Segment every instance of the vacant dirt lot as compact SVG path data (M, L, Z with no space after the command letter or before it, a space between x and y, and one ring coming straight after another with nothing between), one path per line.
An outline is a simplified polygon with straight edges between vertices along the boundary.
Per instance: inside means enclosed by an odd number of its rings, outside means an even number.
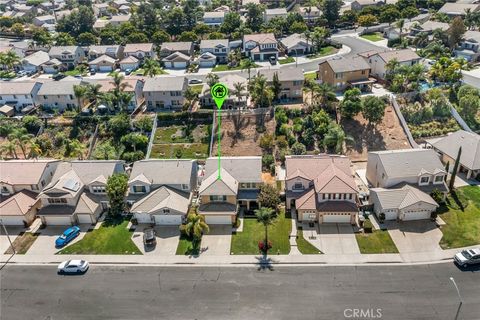
M262 151L259 145L258 141L263 133L268 133L273 134L275 130L275 123L274 118L269 115L241 115L240 120L238 120L238 115L234 114L232 116L222 117L221 124L221 154L224 156L257 156L262 155ZM212 156L217 156L217 148L218 138L215 130L214 144L212 150ZM264 132L256 129L262 127L262 123L265 128Z
M406 136L402 128L394 110L390 105L385 110L385 115L382 122L374 128L372 126L368 126L368 121L365 120L361 114L358 115L351 120L341 120L341 124L347 134L353 137L355 141L353 145L348 147L347 155L354 161L366 161L368 157L367 155L369 151L373 151L399 149L407 149L411 148Z

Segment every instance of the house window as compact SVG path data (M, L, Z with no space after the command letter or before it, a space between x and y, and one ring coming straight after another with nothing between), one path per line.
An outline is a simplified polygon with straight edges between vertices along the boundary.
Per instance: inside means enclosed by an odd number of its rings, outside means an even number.
M435 182L438 183L443 181L444 180L444 176L442 175L439 175L435 176Z
M48 198L48 203L53 204L67 203L67 200L63 198Z
M421 177L420 182L422 184L428 184L430 180L428 176L426 177Z
M7 188L4 186L2 186L1 191L2 194L9 194L10 193L8 189L9 188Z
M170 213L170 209L166 208L164 209L163 210L164 215L165 214L169 214Z
M133 186L133 192L138 193L145 193L146 191L146 187L144 186Z
M300 182L296 182L293 187L294 190L303 190L303 184Z
M92 189L93 193L105 193L106 191L105 187L103 186L93 186Z
M211 195L210 197L210 201L215 202L220 202L228 200L226 199L228 198L224 195Z

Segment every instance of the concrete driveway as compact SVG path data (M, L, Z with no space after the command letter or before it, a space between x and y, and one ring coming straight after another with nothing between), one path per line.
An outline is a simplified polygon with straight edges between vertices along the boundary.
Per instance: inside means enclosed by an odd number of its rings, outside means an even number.
M31 255L52 255L56 253L62 249L55 248L55 241L69 226L48 226L43 229L37 229L40 234L37 239L32 245L26 254ZM89 224L82 224L77 226L79 226L81 231L79 235L66 246L69 246L81 240L85 236L89 229L90 228L94 228Z
M19 227L14 226L13 226L6 227L9 236L7 236L3 227L0 227L0 254L4 254L6 250L10 247L10 243L8 239L9 238L12 243L22 231L25 231L25 228L18 226Z
M435 224L435 223L428 220L423 220L419 221L404 221L400 222L390 221L386 221L385 224L391 237L398 249L400 253L432 252L433 251L442 250L439 243L443 235L440 229Z
M203 235L201 245L201 255L230 255L232 229L231 225L212 225L208 234Z
M156 233L157 239L156 237L157 243L155 247L145 248L143 243L143 239L144 229L151 226L148 224L139 224L133 234L132 239L137 246L143 254L148 255L175 255L177 248L180 234L178 226L155 226L154 229Z
M304 238L318 248L325 254L358 254L360 253L359 249L352 226L348 224L319 224L318 227L310 228L307 223L302 225Z

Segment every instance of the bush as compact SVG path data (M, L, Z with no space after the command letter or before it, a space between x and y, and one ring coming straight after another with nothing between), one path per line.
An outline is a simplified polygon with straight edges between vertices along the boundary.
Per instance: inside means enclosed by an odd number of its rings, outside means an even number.
M187 236L186 227L186 225L185 224L181 224L179 227L180 234L183 236Z
M22 118L22 122L27 131L32 134L36 134L40 128L42 124L42 120L37 117L38 116L31 115L27 115Z
M266 154L262 156L262 165L265 171L266 170L270 170L272 165L274 165L275 160L274 159L273 155L269 154Z
M368 219L366 219L363 223L364 234L365 233L372 233L373 226L370 220Z

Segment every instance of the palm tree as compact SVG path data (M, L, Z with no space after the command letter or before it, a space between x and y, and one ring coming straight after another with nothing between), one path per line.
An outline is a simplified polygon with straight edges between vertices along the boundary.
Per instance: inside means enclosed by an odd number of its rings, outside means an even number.
M312 51L308 49L309 47L309 41L311 38L311 34L310 30L307 29L304 33L304 37L306 41L306 47L308 51Z
M30 158L32 158L37 159L42 153L42 151L40 147L36 142L32 142L30 146L29 157Z
M331 124L327 133L324 137L324 142L325 148L332 147L334 147L335 152L339 154L343 152L344 148L344 143L350 143L354 142L353 138L350 136L346 135L344 131L340 126L336 124Z
M240 82L237 82L233 84L234 89L233 94L237 99L239 105L241 101L241 99L244 95L244 91L246 90L246 86L244 83ZM240 111L240 108L239 109Z
M21 61L20 57L17 55L15 51L11 50L10 50L5 53L1 53L0 56L0 64L2 64L4 68L10 71L13 71L14 66L20 63Z
M401 19L396 22L396 27L399 28L400 40L402 40L402 37L403 29L405 25L405 20L403 19Z
M262 207L262 208L257 209L254 211L258 222L264 225L265 231L264 246L263 246L265 256L267 253L269 248L268 239L268 226L273 224L275 219L274 209L266 207Z
M251 75L251 69L257 67L257 65L250 59L246 59L241 62L241 69L242 71L247 70L248 72L248 80L250 83Z
M185 105L187 109L187 110L191 108L197 99L198 98L198 94L189 86L185 92L184 93L184 97L186 101Z
M274 95L272 90L267 84L267 78L262 75L255 77L250 84L249 89L252 100L254 102L255 106L259 108L263 108L270 107Z
M198 246L204 233L209 233L209 227L205 220L204 216L197 213L192 213L187 216L187 222L185 226L185 231L188 236L193 238L193 246L196 247Z
M32 134L28 134L26 129L25 128L21 128L21 129L14 130L8 137L9 140L13 142L20 147L24 157L24 159L28 159L27 155L26 150L27 145L31 145L32 143L33 136Z
M149 77L153 77L158 74L160 73L160 66L158 62L152 59L148 58L147 59L146 58L142 67L144 71L144 75Z
M99 84L88 84L86 88L85 96L92 102L95 102L96 105L98 99L101 95L101 94L100 90L102 86Z
M336 96L335 91L333 87L327 83L322 83L320 84L315 84L312 89L312 100L314 101L319 105L325 107L330 105L329 101L334 101L336 100Z
M213 73L208 73L206 77L206 81L209 87L213 87L213 85L217 83L219 79L218 75L217 75Z
M78 106L78 107L77 111L80 112L83 108L83 100L84 100L86 96L87 88L83 85L74 85L73 88L75 97L77 98Z
M69 140L71 139L67 139L65 142L65 154L68 158L73 156L79 159L79 160L83 160L83 154L85 147L79 140L75 139Z
M18 157L16 151L17 146L15 142L7 140L0 146L0 155L1 153L3 158L3 154L5 154L11 157L11 158L18 159Z
M413 40L413 44L415 45L415 51L419 50L418 49L418 47L424 47L428 42L428 34L424 32L420 32Z

